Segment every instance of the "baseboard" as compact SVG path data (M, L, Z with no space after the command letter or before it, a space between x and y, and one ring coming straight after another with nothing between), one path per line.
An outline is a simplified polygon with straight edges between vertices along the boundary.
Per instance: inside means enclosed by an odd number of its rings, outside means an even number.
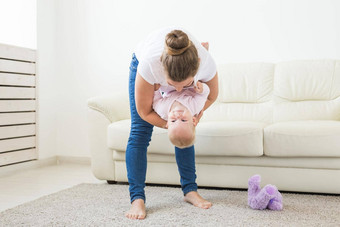
M84 157L64 156L56 156L44 159L43 159L24 162L0 167L0 177L2 177L14 174L18 172L26 171L29 170L41 167L54 165L67 164L76 164L87 165L91 165L91 158L89 157Z
M48 158L37 160L29 161L0 167L0 177L8 176L9 175L19 172L23 171L37 168L46 166L55 165L57 164L57 158L56 156Z
M83 157L67 156L58 156L56 157L57 159L57 163L60 164L69 163L76 164L91 165L91 158L89 157Z

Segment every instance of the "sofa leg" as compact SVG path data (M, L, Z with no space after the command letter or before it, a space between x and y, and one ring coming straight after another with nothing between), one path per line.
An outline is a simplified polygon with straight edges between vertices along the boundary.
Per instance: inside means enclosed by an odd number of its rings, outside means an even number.
M110 184L117 184L117 181L113 181L107 180L107 183Z

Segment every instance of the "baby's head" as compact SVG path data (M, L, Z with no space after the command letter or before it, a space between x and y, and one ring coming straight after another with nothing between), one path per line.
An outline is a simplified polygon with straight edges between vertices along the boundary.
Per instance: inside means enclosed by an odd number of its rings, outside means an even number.
M169 113L168 118L168 135L170 140L176 147L181 148L189 147L193 145L195 140L195 125L196 120L192 115L188 109L180 103L174 102L178 104L174 104Z

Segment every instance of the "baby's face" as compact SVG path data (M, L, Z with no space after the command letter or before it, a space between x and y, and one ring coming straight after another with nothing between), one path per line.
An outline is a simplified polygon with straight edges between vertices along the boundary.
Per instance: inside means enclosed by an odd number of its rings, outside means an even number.
M182 141L184 140L188 142L194 140L195 125L194 123L195 121L189 110L181 104L176 101L175 102L172 106L170 111L168 115L168 133L170 140L178 141Z
M168 128L175 127L192 127L193 125L193 117L188 109L184 107L178 106L174 107L169 113L168 118Z
M173 136L183 138L192 138L194 128L192 116L191 117L190 111L186 110L173 110L169 113L168 120L168 132L169 136Z

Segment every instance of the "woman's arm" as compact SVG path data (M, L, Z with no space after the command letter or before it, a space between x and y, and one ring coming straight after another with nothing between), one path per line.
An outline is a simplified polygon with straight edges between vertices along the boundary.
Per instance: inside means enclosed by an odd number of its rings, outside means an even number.
M142 119L155 126L162 128L166 128L166 124L167 122L161 118L160 117L153 109L152 107L154 94L154 85L149 84L147 81L146 82L138 72L137 74L135 84L135 98L136 108L138 113Z
M209 81L205 82L208 86L210 88L210 92L206 102L203 109L198 115L196 118L197 122L198 123L200 119L203 115L203 112L213 104L216 100L217 99L219 90L218 89L218 73L216 72L215 76Z
M212 104L216 101L218 94L219 90L218 89L218 73L216 72L215 76L209 81L206 82L206 83L210 89L210 92L204 107L203 110L206 110Z

